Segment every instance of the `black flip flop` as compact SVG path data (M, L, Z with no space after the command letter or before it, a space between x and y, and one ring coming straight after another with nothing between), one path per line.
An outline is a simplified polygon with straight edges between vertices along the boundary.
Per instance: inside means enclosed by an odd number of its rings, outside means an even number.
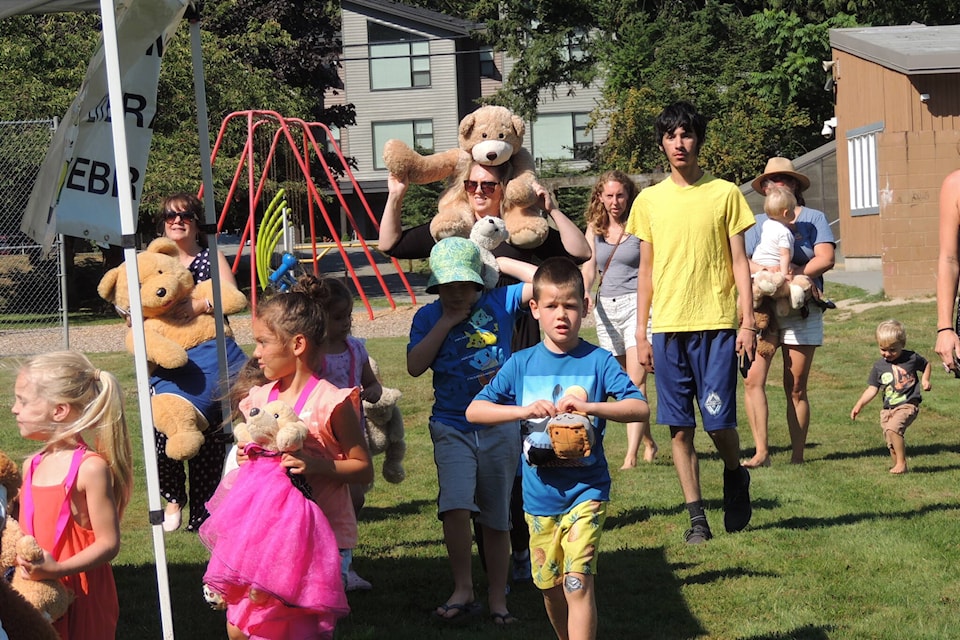
M459 624L479 614L482 606L479 601L474 601L467 603L458 603L442 604L436 608L444 613L434 610L432 614L433 619L446 624ZM452 611L456 611L454 615L445 615Z

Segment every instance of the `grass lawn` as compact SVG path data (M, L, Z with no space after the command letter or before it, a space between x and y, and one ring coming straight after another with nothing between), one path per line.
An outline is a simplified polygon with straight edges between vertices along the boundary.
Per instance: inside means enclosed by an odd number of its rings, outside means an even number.
M614 483L601 549L597 584L600 638L722 639L960 638L960 514L960 431L960 382L942 371L932 350L936 327L934 302L914 302L853 313L841 309L827 313L826 345L817 351L810 383L813 416L805 465L790 466L780 362L775 360L768 383L773 466L753 472L754 519L741 534L723 534L721 507L721 464L704 434L698 434L704 495L715 538L707 544L690 548L681 539L688 522L671 459L666 427L652 427L662 451L656 463L620 472L626 437L621 425L609 424L605 443ZM407 435L406 481L392 486L379 477L362 514L355 568L376 586L372 592L350 593L351 614L339 626L337 638L350 639L513 638L536 639L553 637L539 594L530 585L517 585L507 601L522 623L505 630L495 629L485 615L472 626L454 629L431 622L428 611L446 599L452 587L435 509L436 479L426 425L432 394L428 376L412 380L404 370L405 339L372 339L366 345L379 362L387 385L401 388ZM878 425L879 397L852 423L849 411L862 391L872 362L879 356L873 336L877 323L891 316L901 320L908 328L908 346L934 361L933 391L926 393L920 416L907 433L909 473L898 478L888 474L889 460ZM92 359L102 368L117 372L125 386L138 459L137 496L123 523L123 549L114 564L121 604L120 639L161 637L151 530L148 525L132 358L126 354L93 354ZM206 552L194 535L180 531L165 537L177 639L224 638L222 613L207 610L199 590ZM31 443L20 440L9 412L0 415L0 447L17 458L31 452ZM0 367L0 395L7 408L11 405L13 367ZM867 298L862 290L831 285L834 300ZM745 455L753 450L749 429L743 417L740 431ZM476 562L477 594L484 600L485 582Z

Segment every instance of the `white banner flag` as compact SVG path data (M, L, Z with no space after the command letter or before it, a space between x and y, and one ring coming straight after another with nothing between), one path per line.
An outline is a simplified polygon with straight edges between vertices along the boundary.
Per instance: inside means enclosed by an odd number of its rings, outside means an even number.
M22 221L21 230L45 247L49 247L57 233L86 239L102 244L121 245L121 227L116 180L129 178L132 188L133 212L137 214L147 164L157 101L157 89L162 56L186 9L187 0L130 0L116 10L121 82L123 87L123 115L125 123L130 167L119 171L115 165L103 41L89 63L84 81L55 135L40 170Z

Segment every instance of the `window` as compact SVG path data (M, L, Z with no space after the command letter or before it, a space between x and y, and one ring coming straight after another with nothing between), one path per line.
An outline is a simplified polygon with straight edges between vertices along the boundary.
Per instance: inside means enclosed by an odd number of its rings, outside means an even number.
M496 79L499 79L499 74L495 62L493 50L490 48L484 48L479 51L480 72L481 77Z
M883 131L883 121L846 132L848 157L850 202L851 216L879 214L877 148L877 134Z
M429 42L422 36L374 22L367 22L370 65L370 90L382 90L427 87L431 86Z
M330 124L328 126L329 130L329 134L325 135L326 141L325 146L327 151L334 154L336 148L340 148L341 134L340 129L336 125Z
M412 121L401 121L373 123L373 156L375 169L385 169L382 158L384 145L388 139L399 139L416 150L426 153L433 153L434 142L432 120L414 120Z
M533 156L538 160L576 160L585 159L593 147L593 133L588 129L589 121L589 113L563 113L561 114L541 114L533 124L532 133Z
M566 61L584 61L586 54L582 46L586 38L586 33L581 29L574 29L573 32L567 35L565 48L560 50L561 57Z

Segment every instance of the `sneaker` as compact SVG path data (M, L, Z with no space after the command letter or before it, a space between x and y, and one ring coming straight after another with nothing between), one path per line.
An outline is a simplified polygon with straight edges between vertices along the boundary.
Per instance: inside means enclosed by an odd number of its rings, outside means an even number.
M512 575L513 582L528 582L532 581L532 571L529 550L521 555L513 554Z
M747 469L741 465L734 472L724 470L723 503L725 530L730 533L742 531L749 524L752 514L752 509L749 492L750 480L750 475Z
M174 511L171 511L165 508L162 526L163 531L168 532L173 532L179 529L182 523L182 508L178 508Z
M365 591L372 590L373 586L370 582L364 579L357 574L352 567L348 570L345 591Z
M710 528L705 524L695 524L684 533L684 539L686 543L692 545L705 543L713 537Z

